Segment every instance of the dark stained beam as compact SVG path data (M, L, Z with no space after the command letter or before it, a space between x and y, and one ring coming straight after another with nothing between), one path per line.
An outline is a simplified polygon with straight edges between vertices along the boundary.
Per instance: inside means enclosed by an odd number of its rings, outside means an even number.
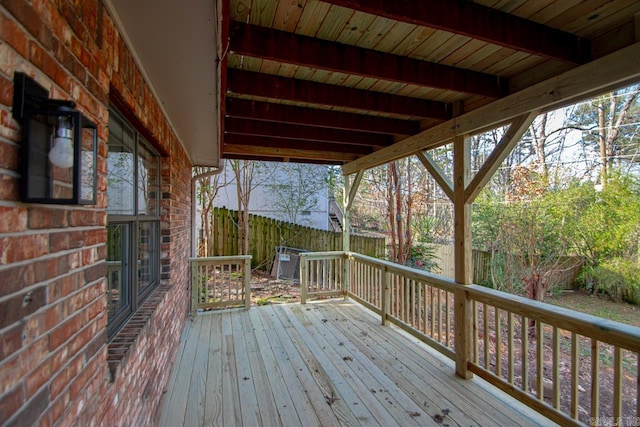
M313 164L336 165L344 165L345 161L336 160L316 159L312 159L295 157L291 157L265 156L247 155L231 153L224 153L224 159L239 160L260 161L283 162Z
M283 123L278 123L236 118L227 118L225 121L225 130L228 134L251 135L255 136L276 137L284 139L294 139L319 142L337 143L381 147L387 146L393 144L393 138L389 135L370 133L366 132L335 129Z
M229 69L227 77L227 90L233 93L277 99L371 111L422 118L447 119L452 117L452 106L446 103L364 90L283 77L260 73L234 69Z
M452 91L498 98L508 93L508 80L496 76L381 52L272 29L238 22L232 22L230 51L234 53L264 59L365 77L410 84Z
M257 147L276 148L283 149L287 148L303 150L323 150L332 153L337 153L352 154L361 156L369 154L375 150L371 147L342 144L327 143L296 139L291 139L276 137L271 137L248 135L226 134L224 142L231 145L247 145Z
M412 135L420 132L420 123L417 121L396 119L320 109L299 107L287 105L233 98L227 98L226 113L228 117L243 118L268 121L324 127L347 130L357 130L378 133L398 135Z
M357 159L360 155L349 153L345 153L316 149L311 150L289 147L285 147L241 145L230 144L225 142L223 148L224 156L237 155L250 156L251 160L257 157L268 157L282 159L289 159L293 158L309 160L324 161L347 162Z
M590 41L583 38L470 1L450 0L429 0L409 1L387 0L325 0L326 2L398 21L444 30L532 54L573 64L580 64L590 61Z
M226 100L226 92L228 63L229 35L231 19L230 18L230 0L221 0L219 4L221 8L220 23L220 27L221 33L218 42L218 53L219 59L218 64L218 71L220 91L218 95L219 100L218 119L218 138L217 142L218 154L220 160L222 157L222 143L224 135L224 123Z

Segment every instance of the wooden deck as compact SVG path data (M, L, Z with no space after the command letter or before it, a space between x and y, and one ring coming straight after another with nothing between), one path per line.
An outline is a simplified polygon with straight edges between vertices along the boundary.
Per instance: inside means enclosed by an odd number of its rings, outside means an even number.
M409 426L413 425L454 426L479 426L554 425L520 403L476 378L466 381L455 377L453 363L414 338L392 326L381 327L378 317L352 301L333 300L306 304L272 305L243 310L229 310L200 314L195 321L187 325L159 416L159 426L241 425L246 426L341 426L352 425Z

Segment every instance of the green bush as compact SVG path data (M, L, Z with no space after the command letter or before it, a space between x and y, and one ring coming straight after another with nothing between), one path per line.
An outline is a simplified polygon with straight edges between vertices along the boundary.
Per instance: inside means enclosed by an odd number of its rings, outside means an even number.
M624 258L613 258L603 262L599 265L585 268L578 278L580 285L590 292L609 295L616 302L625 301L636 305L640 305L640 267L636 261Z

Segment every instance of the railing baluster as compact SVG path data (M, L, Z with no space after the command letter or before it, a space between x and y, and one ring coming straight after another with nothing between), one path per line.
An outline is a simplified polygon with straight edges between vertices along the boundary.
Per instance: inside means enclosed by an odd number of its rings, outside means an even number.
M521 320L521 360L522 382L522 388L525 393L529 393L529 381L528 364L529 359L528 352L529 354L528 333L528 319L523 315L520 316Z
M514 383L514 341L513 318L513 313L509 311L507 316L508 338L508 382L513 385Z
M472 303L473 328L472 334L473 340L473 359L475 364L479 364L479 342L478 319L479 315L478 310L479 310L477 301L473 300Z
M560 381L559 364L560 358L559 331L557 327L553 327L553 365L552 369L553 371L553 404L556 409L560 409Z
M535 324L536 336L537 343L536 346L536 371L537 375L536 379L537 383L537 388L536 392L539 399L544 399L544 368L543 349L544 345L543 326L541 321L537 320Z
M446 317L446 326L445 324L446 332L446 347L450 347L451 324L450 322L451 318L450 305L450 300L452 295L449 292L445 291L446 301L446 305L445 309Z
M502 375L502 362L501 357L502 353L501 330L501 325L500 310L496 307L494 307L494 312L495 318L494 323L494 327L496 338L495 350L496 366L496 375L501 378Z
M579 346L578 334L574 332L571 336L571 357L572 361L571 374L572 381L571 388L571 415L573 419L578 419L579 414L578 410L579 404L579 356L580 344Z
M614 346L614 372L613 395L613 414L614 420L620 420L622 413L622 349L618 346Z
M484 348L484 361L485 369L489 369L490 348L489 329L488 319L489 319L488 307L485 302L482 307L483 311L483 330L484 338L483 336Z
M590 410L592 419L597 419L599 416L599 348L598 341L592 338L591 341L591 412Z

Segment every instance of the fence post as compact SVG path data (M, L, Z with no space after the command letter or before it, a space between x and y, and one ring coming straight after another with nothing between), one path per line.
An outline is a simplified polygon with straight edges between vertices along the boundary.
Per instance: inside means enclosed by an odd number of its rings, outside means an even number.
M301 297L301 304L306 304L307 296L308 288L307 290L308 284L308 273L307 275L308 267L308 262L307 258L303 252L300 256L300 275Z
M381 289L382 293L381 304L381 322L384 327L389 325L388 315L390 308L390 297L389 274L385 265L381 272L382 284Z
M245 310L249 310L251 303L251 256L249 256L243 262L244 266L243 279L244 277L245 300Z
M197 261L191 259L191 312L193 320L197 314L198 302L198 294L199 290L198 269Z

